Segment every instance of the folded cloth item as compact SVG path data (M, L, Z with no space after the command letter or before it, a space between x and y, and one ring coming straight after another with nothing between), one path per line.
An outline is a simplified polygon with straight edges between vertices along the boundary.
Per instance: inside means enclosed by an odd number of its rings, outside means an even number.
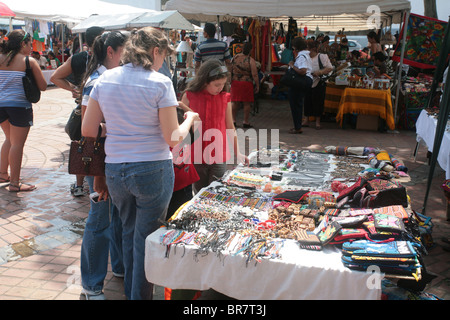
M343 255L350 256L354 256L367 257L367 260L374 260L370 257L375 257L382 258L379 260L388 259L385 261L391 261L387 258L395 258L416 259L418 255L411 242L407 241L392 241L383 243L375 242L367 240L358 240L351 242L345 242L342 246L342 251Z
M373 212L376 213L386 214L398 217L403 220L406 221L408 220L409 216L407 212L403 206L399 205L394 205L390 206L387 206L373 209Z
M295 203L299 203L300 201L306 197L309 192L308 190L295 190L293 191L286 191L279 194L273 197L272 199L276 201L286 201Z

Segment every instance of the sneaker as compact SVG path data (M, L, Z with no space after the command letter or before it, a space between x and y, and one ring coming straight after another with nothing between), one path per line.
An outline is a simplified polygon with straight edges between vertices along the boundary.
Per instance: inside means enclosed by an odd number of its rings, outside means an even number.
M84 191L83 186L76 186L73 191L73 193L72 191L73 196L78 197L83 196L85 194Z
M119 273L113 272L113 275L116 277L120 278L124 278L124 273Z
M84 296L85 300L106 300L106 298L103 292L102 292L98 294L93 294L89 293L83 289L81 293L82 296Z

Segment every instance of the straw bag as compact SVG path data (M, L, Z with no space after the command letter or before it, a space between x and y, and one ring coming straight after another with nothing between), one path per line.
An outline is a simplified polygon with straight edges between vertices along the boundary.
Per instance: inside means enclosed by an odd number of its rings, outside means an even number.
M97 138L82 137L79 141L72 141L71 144L69 158L69 174L92 176L105 176L105 156L104 145L105 139L100 137L102 130L100 125L99 127Z

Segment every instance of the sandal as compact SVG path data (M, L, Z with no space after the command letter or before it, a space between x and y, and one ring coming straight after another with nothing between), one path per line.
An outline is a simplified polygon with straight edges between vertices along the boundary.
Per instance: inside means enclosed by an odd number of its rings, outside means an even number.
M1 178L0 176L0 183L6 183L10 182L10 178L8 175L7 178ZM9 173L5 172L1 172L0 174L2 175L6 175Z
M301 129L297 129L293 128L289 130L288 133L293 134L301 134L303 131Z
M36 189L36 186L32 185L25 184L21 183L17 184L19 185L10 184L9 187L9 192L25 192L32 191Z
M10 177L6 178L0 178L0 183L6 183L10 182Z

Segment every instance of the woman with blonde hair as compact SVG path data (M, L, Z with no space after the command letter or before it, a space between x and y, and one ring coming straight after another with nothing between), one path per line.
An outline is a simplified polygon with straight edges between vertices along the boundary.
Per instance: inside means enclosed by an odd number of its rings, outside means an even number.
M40 91L45 91L47 87L47 83L43 75L38 62L30 57L32 50L32 36L23 30L14 30L7 36L8 40L0 44L0 125L5 135L5 140L1 148L0 165L0 183L5 183L9 182L9 191L13 192L26 191L31 191L37 188L33 185L25 184L20 182L20 176L24 145L26 141L30 128L33 124L33 114L32 103L28 101L25 95L22 79L25 75L27 59L32 70L33 76ZM8 175L8 167L10 170L10 175Z
M179 126L176 111L178 104L171 80L166 76L158 72L162 65L166 56L173 52L168 40L162 31L151 27L146 27L139 30L133 30L124 47L122 58L123 66L105 71L98 79L92 90L82 125L82 135L95 138L101 121L105 120L106 132L105 153L105 172L108 191L99 190L100 199L105 199L109 193L113 202L119 210L123 231L123 246L125 274L124 279L125 294L128 299L137 300L152 299L153 285L146 280L144 267L145 245L145 238L160 226L159 219L163 220L172 194L174 183L174 175L172 157L169 147L174 147L186 137L193 122L199 118L195 112L186 112L184 122Z

